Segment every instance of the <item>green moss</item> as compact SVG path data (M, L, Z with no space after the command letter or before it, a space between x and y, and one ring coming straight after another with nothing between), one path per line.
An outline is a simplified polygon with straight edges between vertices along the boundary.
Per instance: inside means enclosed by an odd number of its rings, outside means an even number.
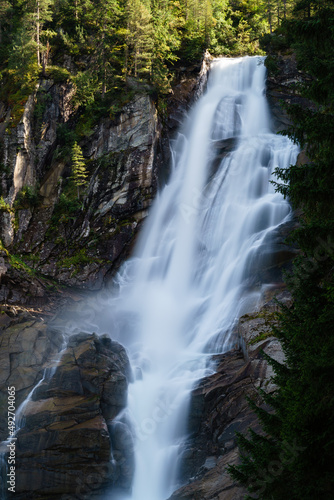
M5 246L4 246L2 241L0 238L0 251L4 252L9 258L9 253Z
M72 270L71 275L72 277L78 274L84 265L89 264L102 264L104 261L101 259L96 258L88 255L86 248L81 248L72 255L59 260L56 265L60 268L64 268Z
M23 271L31 276L36 275L36 271L29 266L24 262L20 256L12 254L9 254L9 258L11 266L16 269L22 271Z
M31 64L24 72L17 69L8 69L3 72L3 79L0 91L0 100L6 103L9 108L10 106L11 112L10 121L7 127L7 132L16 127L22 118L26 103L30 95L34 92L36 88L38 71L37 70L37 64Z
M48 78L52 79L55 83L65 83L71 80L71 74L66 68L58 66L48 66L47 70L47 74Z
M5 202L3 196L0 196L0 212L3 212L12 213L12 209L9 204Z
M249 341L249 344L252 345L257 343L270 337L275 336L275 333L272 327L277 325L278 316L278 312L275 311L273 312L263 310L258 313L242 316L247 319L245 320L248 321L255 319L262 319L265 321L260 324L256 330L259 332L254 338Z

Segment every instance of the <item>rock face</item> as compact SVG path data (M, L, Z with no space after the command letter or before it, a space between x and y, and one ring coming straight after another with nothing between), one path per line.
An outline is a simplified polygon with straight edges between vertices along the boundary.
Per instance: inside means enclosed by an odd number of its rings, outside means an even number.
M43 376L44 367L60 350L63 340L61 333L47 326L45 322L32 316L26 312L19 312L12 308L2 307L0 311L0 364L1 368L0 377L0 441L6 439L8 435L7 408L8 386L14 386L16 391L16 410L25 399L33 388Z
M3 162L7 169L1 173L2 183L2 193L5 203L0 209L0 238L11 253L20 253L29 265L44 275L53 278L68 286L79 286L90 289L99 289L105 277L115 269L127 252L155 194L157 177L155 159L160 130L156 108L148 94L141 89L114 119L103 119L81 140L80 145L83 151L89 176L89 187L81 203L75 202L75 193L70 202L59 197L64 192L62 179L71 176L71 163L69 157L64 156L64 140L73 132L74 122L77 118L76 111L71 103L73 89L70 84L55 84L49 80L40 82L37 91L28 99L21 122L9 131L3 133ZM28 190L34 197L20 198L20 193Z
M162 132L157 155L158 174L160 182L164 183L168 177L169 173L170 159L170 139L173 139L193 103L201 96L205 89L207 83L212 57L207 51L204 55L202 63L194 66L175 68L175 82L172 92L167 96L165 113L162 118Z
M279 362L285 362L279 342L272 335L272 326L276 320L277 303L271 298L256 313L240 318L238 331L242 348L215 357L217 372L213 375L203 379L192 394L189 419L190 439L184 444L180 459L181 465L180 483L190 479L190 483L180 488L171 496L169 500L242 500L246 492L243 488L233 482L226 470L226 465L238 463L238 449L236 441L236 432L246 433L250 427L256 431L260 431L256 415L251 410L246 399L247 395L261 405L261 400L257 392L259 388L271 393L275 388L271 381L272 369L263 358L263 351ZM286 305L291 305L291 297L285 290L277 294L277 299Z
M277 131L286 130L291 125L291 121L287 113L282 104L298 104L304 107L310 107L310 101L300 96L298 89L298 85L302 84L309 77L298 69L295 54L291 54L270 56L273 60L276 67L275 71L271 71L267 79L267 89L266 93L271 110L274 128Z
M65 349L57 356L55 350L41 353L47 338L47 329L41 321L14 324L4 330L2 344L10 345L11 352L2 353L2 365L10 357L11 363L2 374L2 395L7 398L7 385L15 386L17 391L17 404L22 393L28 393L22 385L29 385L29 389L40 380L17 414L17 426L22 428L17 432L16 451L16 469L21 472L17 475L15 497L20 499L83 498L111 483L124 489L130 489L133 471L133 449L130 431L125 423L113 421L126 404L128 383L131 379L131 370L125 349L106 335L98 337L94 334L81 333L71 337ZM47 356L47 365L41 363ZM6 436L5 430L1 435Z

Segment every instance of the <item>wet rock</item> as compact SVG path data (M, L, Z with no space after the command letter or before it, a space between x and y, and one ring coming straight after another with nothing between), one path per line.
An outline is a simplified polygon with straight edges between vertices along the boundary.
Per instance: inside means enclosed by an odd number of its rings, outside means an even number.
M45 498L58 498L63 495L73 498L86 498L87 493L96 492L110 483L125 489L130 489L133 473L133 445L130 429L125 423L113 423L113 419L126 404L129 369L129 362L125 349L119 344L106 336L100 337L94 334L81 333L71 337L58 363L50 367L44 378L32 394L24 409L24 427L18 432L16 445L17 467L16 497L20 499ZM29 325L25 325L25 343L30 341Z
M49 290L54 288L54 284L50 282L50 280L39 277L32 272L28 272L28 269L21 265L20 262L13 262L4 251L0 257L0 302L12 305L29 305L33 307L47 306L53 299L55 294Z
M116 466L116 472L118 477L117 481L117 485L125 490L130 491L135 469L134 450L134 445L133 436L128 425L120 421L115 422L111 422L108 424L108 428L111 439L112 457Z
M28 395L38 381L42 379L45 366L59 351L63 342L62 334L58 331L54 330L50 327L42 320L31 317L28 313L9 316L8 313L13 314L9 309L7 314L3 309L4 314L0 314L0 318L3 318L3 323L0 329L0 364L1 368L0 377L0 407L2 411L0 413L0 440L6 439L8 434L8 424L5 410L7 402L8 394L7 390L8 386L14 386L16 394L15 408L18 408Z
M270 73L267 79L267 88L266 93L272 114L274 130L279 131L286 130L292 123L284 107L284 103L289 104L297 104L309 108L311 105L310 101L300 96L298 88L304 82L309 79L309 76L299 70L297 64L295 53L283 55L274 55L274 59L278 70L274 73Z
M238 461L238 453L236 449L233 449L218 460L217 465L206 473L200 481L196 480L189 485L182 487L173 494L168 500L209 500L213 499L218 500L242 500L245 498L246 490L234 484L233 481L226 471L226 465L235 465Z

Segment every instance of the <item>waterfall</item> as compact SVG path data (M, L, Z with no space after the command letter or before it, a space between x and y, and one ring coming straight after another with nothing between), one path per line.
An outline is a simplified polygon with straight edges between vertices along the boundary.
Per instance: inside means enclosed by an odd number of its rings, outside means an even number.
M178 446L186 431L186 421L190 390L199 379L213 370L211 355L228 351L238 341L233 335L233 327L241 315L255 308L261 294L258 272L270 262L270 236L275 228L289 219L291 211L289 205L270 183L275 166L285 167L296 161L297 147L287 138L270 132L270 118L264 93L265 83L264 57L246 57L234 59L221 59L213 61L206 93L193 108L172 146L172 171L169 182L158 196L152 208L134 257L125 263L116 280L119 293L110 300L108 319L112 335L127 345L137 379L129 388L128 408L122 417L130 420L135 436L135 475L131 495L124 497L134 500L165 500L175 488Z
M128 407L116 419L132 428L135 451L135 473L131 493L107 493L108 500L166 500L177 487L177 470L179 458L179 445L186 439L188 409L191 390L201 378L214 372L213 353L225 353L238 343L234 328L240 316L255 309L265 286L270 284L263 279L263 271L272 265L272 248L275 230L292 216L290 206L270 183L275 166L285 167L296 161L298 149L289 139L271 133L269 112L264 94L265 82L264 57L246 57L234 59L218 59L213 62L206 92L194 106L173 143L171 151L172 162L169 182L157 196L142 232L134 256L123 265L115 280L115 291L102 306L103 312L94 321L94 330L98 332L110 331L111 336L126 346L131 360L135 381L129 385ZM36 386L18 410L18 427L24 424L24 412ZM45 372L40 384L54 375L54 367ZM5 471L5 455L0 456Z

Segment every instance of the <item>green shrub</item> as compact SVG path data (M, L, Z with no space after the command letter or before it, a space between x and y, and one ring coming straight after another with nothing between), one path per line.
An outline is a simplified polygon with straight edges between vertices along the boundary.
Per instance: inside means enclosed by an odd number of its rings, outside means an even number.
M71 81L71 74L66 68L58 66L48 66L47 71L47 76L51 79L56 83L65 83L69 81Z
M11 213L12 210L9 204L5 202L5 201L3 197L4 196L0 196L0 212L6 212Z
M16 197L14 204L14 210L33 208L39 205L41 199L36 187L32 187L25 185L19 192Z

